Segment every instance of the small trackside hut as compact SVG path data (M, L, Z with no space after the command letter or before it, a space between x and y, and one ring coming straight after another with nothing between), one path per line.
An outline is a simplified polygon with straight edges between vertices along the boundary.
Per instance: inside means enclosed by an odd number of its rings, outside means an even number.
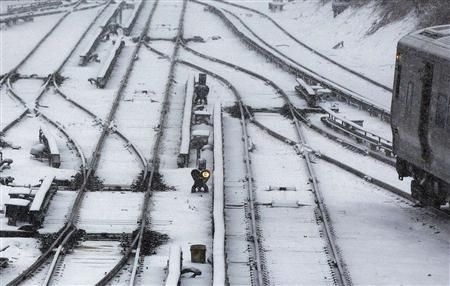
M49 206L51 199L55 193L55 189L51 187L56 176L46 176L43 180L30 206L29 213L29 222L35 226L40 227L45 217L45 214Z
M42 226L45 216L45 214L49 206L51 199L56 192L56 188L52 186L56 176L46 176L42 181L41 184L37 190L30 190L24 191L22 188L17 191L9 191L9 200L5 203L6 209L5 215L8 219L8 225L15 225L18 221L30 223L37 228Z

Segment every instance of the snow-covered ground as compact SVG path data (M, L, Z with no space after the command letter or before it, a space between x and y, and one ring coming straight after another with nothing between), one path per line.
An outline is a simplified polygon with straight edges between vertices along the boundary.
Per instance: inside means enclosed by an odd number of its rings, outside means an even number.
M0 75L8 72L16 66L31 50L41 39L56 23L64 14L56 14L49 16L36 18L33 22L26 22L6 28L5 26L0 29L0 52L1 56L0 71Z
M287 2L282 12L270 12L268 8L268 0L248 0L244 1L236 0L230 0L232 2L256 9L270 16L296 37L296 38L346 66L388 86L392 86L393 78L396 44L401 37L414 30L417 24L417 20L413 15L409 15L401 21L395 22L382 28L372 35L367 34L373 24L379 21L380 12L376 7L376 1L371 1L360 8L349 8L334 19L330 0L324 6L321 0L293 1ZM342 40L345 46L339 50L332 48Z
M177 168L185 98L185 83L189 76L199 77L197 71L178 62L168 99L164 125L159 122L171 62L142 45L122 94L111 127L125 135L126 141L113 132L106 137L95 174L107 185L129 187L144 167L139 157L126 143L127 139L140 151L151 170L156 162L153 152L157 133L162 130L158 161L160 173L169 190L152 192L148 215L150 229L167 235L169 240L140 261L135 285L160 285L164 282L170 247L178 244L183 252L183 266L197 268L203 273L195 278L183 275L181 285L211 285L213 270L213 177L209 180L210 193L191 193L191 170L196 167L196 152L192 149L188 168ZM276 285L333 284L325 243L304 160L291 146L278 141L249 122L250 146L243 146L242 124L224 112L224 181L227 278L232 285L251 285L248 206L244 148L249 148L264 267L270 283ZM350 277L355 285L411 285L449 285L449 229L447 220L433 216L429 212L316 157L313 163L336 240ZM379 15L372 2L357 10L352 8L333 19L330 1L323 6L319 0L287 2L284 11L269 15L302 41L335 60L387 86L391 86L396 41L415 26L413 15L383 28L373 35L365 35ZM136 45L132 38L140 35L155 1L146 1L130 37L124 37L125 44L105 89L99 89L87 81L96 76L122 32L99 44L96 50L99 62L94 61L78 67L79 55L118 3L112 4L92 27L61 71L65 79L59 87L50 87L39 101L39 111L61 125L78 144L89 162L126 70ZM29 115L6 133L4 139L23 148L17 150L3 148L3 158L14 159L11 169L4 169L0 176L13 176L17 185L35 185L42 176L50 174L69 179L79 170L81 162L74 148L61 133L40 118ZM281 87L296 107L305 108L307 103L295 93L296 78L248 48L219 18L194 2L187 2L184 39L201 36L206 42L187 42L188 47L207 55L221 59L262 75ZM90 233L130 234L136 229L143 205L144 193L108 189L84 194L76 226ZM119 241L83 241L59 260L51 283L65 285L92 285L113 268L122 255ZM282 34L278 28L260 16L222 3L207 2L233 11L266 41L318 72L333 76L349 89L361 89L371 96L379 95L379 89L342 74L323 59L319 60ZM22 72L44 76L56 69L103 6L70 14L25 65ZM196 64L223 77L236 87L246 105L256 108L279 108L286 102L268 83L216 62L209 61L180 48L179 59ZM394 168L371 158L353 152L303 126L308 143L312 148L405 191L409 191L409 180L400 181ZM33 21L1 29L1 75L14 67L63 14L37 18ZM175 43L168 41L176 36L183 1L160 0L150 23L148 45L168 55L172 55ZM0 284L6 284L34 261L40 253L37 240L30 238L0 238L0 250L9 245L0 255L11 260L8 268L1 270ZM75 199L76 191L58 190L51 202L40 233L57 232L66 220ZM58 169L31 158L29 151L38 140L39 125L44 125L54 133L63 165ZM339 103L340 114L350 120L363 119L365 128L391 140L389 124L344 103ZM299 141L292 122L278 113L259 113L254 116L256 120L293 141ZM207 83L210 88L207 110L212 111L215 103L221 102L224 107L231 107L236 100L230 88L208 75ZM15 91L32 109L44 83L38 79L20 79L12 84ZM24 109L2 86L0 108L1 128L15 119ZM0 185L0 230L17 229L7 225L4 205L12 188ZM206 264L191 263L190 248L194 244L206 245ZM129 284L132 263L131 259L111 283L115 285ZM268 14L267 0L239 2ZM49 268L48 262L27 284L41 284ZM212 147L202 150L202 157L207 159L207 168L213 170ZM92 113L84 111L56 92L56 88ZM250 37L256 39L239 21L228 15L232 21ZM389 106L389 92L385 92L379 102ZM122 23L126 23L131 14L131 8L123 13ZM311 115L309 119L320 125L320 115ZM339 41L345 41L341 49L331 49ZM212 126L202 125L202 129L213 131ZM321 102L326 107L337 102ZM289 187L285 192L274 187Z
M19 69L19 73L27 75L36 74L40 76L46 76L56 71L56 70L80 38L83 33L93 20L102 7L89 9L69 14L41 46L37 49L35 54ZM69 33L72 37L66 37Z

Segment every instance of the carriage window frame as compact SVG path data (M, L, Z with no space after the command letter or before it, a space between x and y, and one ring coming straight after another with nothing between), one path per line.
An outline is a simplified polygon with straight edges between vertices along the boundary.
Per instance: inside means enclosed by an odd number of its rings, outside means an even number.
M401 77L402 73L402 64L400 63L397 64L396 73L396 78L395 83L396 81L395 92L395 98L399 98L400 92Z
M407 87L407 89L405 95L405 108L407 113L410 113L412 106L412 98L414 94L414 83L413 81L409 81Z
M448 120L448 111L449 107L448 106L449 104L447 95L443 93L439 92L437 96L436 107L435 125L439 128L445 128L447 124Z

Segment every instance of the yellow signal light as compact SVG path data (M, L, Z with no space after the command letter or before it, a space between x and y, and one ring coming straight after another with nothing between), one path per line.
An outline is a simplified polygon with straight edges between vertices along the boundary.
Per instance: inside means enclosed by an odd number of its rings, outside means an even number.
M396 61L400 61L401 59L401 55L402 54L398 53L396 55Z
M204 170L201 172L201 176L206 179L207 178L211 177L210 176L210 172L208 170Z

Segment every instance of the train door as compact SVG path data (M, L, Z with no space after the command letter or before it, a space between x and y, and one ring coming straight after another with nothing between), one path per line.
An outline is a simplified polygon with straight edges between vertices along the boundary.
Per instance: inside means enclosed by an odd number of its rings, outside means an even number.
M420 106L420 113L418 129L418 134L420 143L421 151L421 155L422 159L426 162L430 162L431 153L431 149L429 140L430 112L430 106L432 95L433 80L434 64L429 62L425 62L421 79L422 83L421 99Z

